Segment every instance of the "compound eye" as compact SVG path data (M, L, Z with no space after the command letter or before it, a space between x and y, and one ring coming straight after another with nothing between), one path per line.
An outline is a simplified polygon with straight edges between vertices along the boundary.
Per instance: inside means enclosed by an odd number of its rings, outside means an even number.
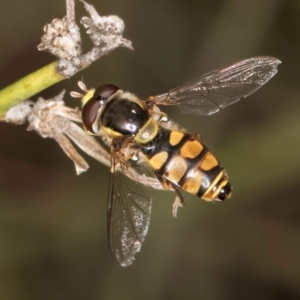
M116 92L116 91L120 89L114 85L108 84L100 86L96 89L92 98L85 103L82 110L82 121L84 125L85 129L92 133L95 133L92 128L95 121L98 113L101 107L108 98Z
M223 201L230 197L232 192L232 188L229 182L220 190L220 191L217 197L219 200Z
M87 101L83 107L82 112L82 121L85 128L87 130L92 133L95 133L92 128L94 122L97 116L97 114L99 110L101 107L101 103L93 98L91 98L91 99Z
M94 93L94 99L99 101L104 100L106 100L118 90L120 89L117 86L109 84L105 84L107 85L103 85L97 88Z

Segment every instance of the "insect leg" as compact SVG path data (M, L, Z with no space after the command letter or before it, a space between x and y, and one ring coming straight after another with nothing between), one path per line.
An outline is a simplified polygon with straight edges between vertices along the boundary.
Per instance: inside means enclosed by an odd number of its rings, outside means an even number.
M186 203L178 188L177 187L177 186L170 182L170 184L173 188L175 192L177 197L179 198L180 202L180 206L182 206Z
M173 208L172 213L174 217L178 217L177 216L178 207L183 207L185 204L186 203L178 188L174 184L170 182L170 184L173 188L176 194L176 197L173 203Z

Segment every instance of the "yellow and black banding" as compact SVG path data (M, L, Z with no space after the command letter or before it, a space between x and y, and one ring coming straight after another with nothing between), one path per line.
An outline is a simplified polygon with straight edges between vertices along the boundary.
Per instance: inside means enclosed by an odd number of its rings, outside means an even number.
M219 183L219 179L222 175L224 171L223 167L219 163L209 150L192 135L176 131L171 131L164 128L160 128L159 136L157 138L156 142L148 146L142 147L142 151L146 156L147 160L158 176L163 178L167 181L171 182L184 190L201 198L206 195L205 200L214 200L209 198L209 195L214 195L214 193L207 194L210 190L215 190L219 188L214 186Z

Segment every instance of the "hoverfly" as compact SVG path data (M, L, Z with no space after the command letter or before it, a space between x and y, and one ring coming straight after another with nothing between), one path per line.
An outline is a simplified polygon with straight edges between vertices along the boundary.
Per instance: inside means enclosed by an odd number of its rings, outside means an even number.
M73 91L72 97L83 97L82 122L87 133L100 136L111 147L111 175L108 204L108 235L110 248L113 255L122 266L131 265L144 240L149 225L152 201L143 190L142 186L127 177L135 178L130 171L130 160L138 160L139 165L151 170L160 182L165 190L174 190L182 205L184 201L180 189L188 192L207 201L222 201L231 196L232 188L228 180L228 175L217 159L201 142L200 135L187 133L168 118L164 113L159 110L158 105L178 105L182 112L197 115L210 115L229 105L234 103L256 91L277 73L277 67L280 61L274 57L262 56L244 60L227 67L213 71L166 93L150 97L146 100L141 100L134 94L121 90L116 85L107 84L88 91L82 81L78 85L86 92L85 96Z

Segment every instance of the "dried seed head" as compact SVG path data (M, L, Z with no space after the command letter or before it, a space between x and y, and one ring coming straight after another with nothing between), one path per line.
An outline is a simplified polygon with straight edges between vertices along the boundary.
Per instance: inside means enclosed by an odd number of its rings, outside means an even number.
M82 1L90 17L82 17L81 20L82 25L87 29L87 33L90 37L95 46L101 47L111 48L116 48L116 46L121 46L133 49L131 42L123 38L123 34L125 27L123 20L117 16L114 15L106 17L101 17L97 12L93 6L83 1Z
M55 122L53 119L57 116L56 111L63 107L64 107L64 103L63 98L66 91L62 91L60 94L50 100L45 100L40 97L34 106L31 114L28 118L29 125L27 129L29 131L34 130L44 138L49 137L53 138L53 130Z
M12 123L18 125L24 124L27 120L30 115L31 115L33 108L34 102L29 100L26 100L9 109L6 113L5 116L5 121L9 123Z
M75 57L81 56L81 44L76 35L70 33L69 26L67 22L67 18L65 16L62 20L58 19L54 19L51 24L47 24L44 28L44 34L41 40L41 44L38 45L38 50L42 51L43 50L47 51L61 59L65 59L70 60Z

